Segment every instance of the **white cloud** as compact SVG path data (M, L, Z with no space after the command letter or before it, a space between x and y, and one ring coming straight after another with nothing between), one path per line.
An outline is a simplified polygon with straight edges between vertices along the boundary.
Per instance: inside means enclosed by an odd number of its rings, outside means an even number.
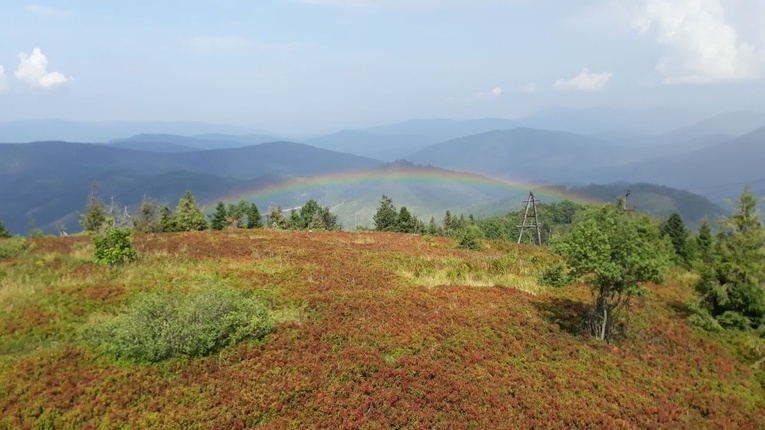
M502 96L503 92L502 88L496 87L488 91L484 92L480 92L475 95L471 97L449 97L446 101L453 103L466 103L484 100L496 99Z
M522 93L531 94L536 92L538 88L536 83L527 83L529 84L522 85L519 89Z
M1 64L0 67L0 92L1 92L7 89L7 82L4 68Z
M25 10L29 13L38 15L49 16L68 16L69 12L49 7L33 4L25 6Z
M15 74L16 78L28 84L33 87L39 87L47 89L65 83L71 79L58 72L47 72L48 59L39 48L34 48L33 53L30 55L23 53L18 54L19 61L19 65Z
M477 100L478 99L487 99L496 98L501 96L503 91L501 87L497 87L490 90L492 91L486 92L481 92L476 95Z
M761 49L750 44L741 42L735 28L726 20L724 8L720 0L645 0L636 13L632 26L644 35L654 33L657 42L666 48L667 53L657 62L656 69L663 77L663 84L699 84L736 81L760 78L765 67L765 58Z
M559 79L554 84L554 89L593 92L603 91L613 75L612 73L608 72L595 73L591 72L585 67L580 74L570 79Z

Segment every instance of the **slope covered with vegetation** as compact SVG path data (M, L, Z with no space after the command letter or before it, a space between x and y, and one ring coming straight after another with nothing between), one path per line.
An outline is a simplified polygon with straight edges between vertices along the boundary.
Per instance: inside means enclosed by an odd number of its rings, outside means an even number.
M133 245L140 260L112 267L93 264L93 242L87 237L20 239L0 239L0 428L67 427L200 428L358 428L759 428L765 421L765 392L746 358L746 343L733 333L707 333L688 324L685 304L693 297L692 276L678 271L633 304L627 337L614 346L592 339L583 332L580 316L591 300L588 286L550 290L536 283L542 270L560 261L544 248L496 241L484 242L484 251L459 250L452 239L388 233L226 230L216 231L133 235ZM88 328L108 324L146 294L192 295L221 287L256 298L268 306L275 327L265 338L248 340L203 358L175 358L152 365L117 359L82 340Z

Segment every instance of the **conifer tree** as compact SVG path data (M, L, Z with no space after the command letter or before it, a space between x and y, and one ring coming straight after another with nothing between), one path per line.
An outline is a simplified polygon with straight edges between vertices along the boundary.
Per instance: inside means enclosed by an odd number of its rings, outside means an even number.
M416 217L411 214L405 206L402 206L399 213L397 217L396 226L396 231L403 233L414 233L417 231L418 221Z
M699 230L697 238L697 242L701 256L703 261L708 261L712 249L713 241L711 228L707 220L705 218L699 228Z
M240 228L244 227L244 222L247 212L249 208L247 200L241 200L236 204L229 204L226 210L227 214L225 219L225 223L224 227L226 226L233 229Z
M373 217L374 224L377 231L396 231L397 225L398 214L391 198L385 195L383 195L380 201L380 205L376 213Z
M174 217L171 210L167 204L163 204L160 210L160 225L161 231L166 232L173 232L178 230Z
M702 304L709 313L722 327L737 329L753 329L765 324L765 251L765 231L759 219L755 197L747 186L738 201L736 212L727 218L726 225L732 230L727 234L720 234L712 247L711 262L701 266L700 279L696 287L702 298Z
M150 233L162 231L160 209L156 201L148 198L144 198L141 204L136 211L131 220L135 231L141 233Z
M105 227L107 220L107 211L103 202L97 194L97 183L94 181L90 192L88 196L85 211L81 216L80 223L83 227L84 231L90 233L95 233L101 231L101 229Z
M181 231L207 230L208 226L203 213L197 204L191 191L187 190L181 198L176 208L174 216L177 230Z
M213 230L222 230L226 227L227 223L227 212L225 204L221 201L219 201L216 206L215 211L210 216L210 228Z
M689 263L689 256L687 244L688 232L679 213L675 211L670 216L662 225L660 230L661 230L662 235L669 237L675 251L676 257L676 263L687 266Z
M247 213L247 223L246 227L249 229L263 228L263 224L262 222L261 215L255 203L251 203Z

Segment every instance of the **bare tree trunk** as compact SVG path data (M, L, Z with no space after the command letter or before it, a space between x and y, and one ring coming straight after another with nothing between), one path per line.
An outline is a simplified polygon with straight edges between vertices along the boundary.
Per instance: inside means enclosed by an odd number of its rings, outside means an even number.
M603 318L600 337L601 341L605 341L608 318L607 311L607 306L603 305Z

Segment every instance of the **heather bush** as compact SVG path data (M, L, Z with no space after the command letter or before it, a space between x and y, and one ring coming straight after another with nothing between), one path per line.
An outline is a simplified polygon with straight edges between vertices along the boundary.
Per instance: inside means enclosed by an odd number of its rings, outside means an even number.
M154 363L178 356L197 357L209 355L225 347L234 345L245 339L263 339L273 328L274 323L266 306L258 300L243 293L221 289L215 289L191 295L163 293L145 293L137 296L124 314L105 324L90 326L83 331L83 339L89 344L118 359L123 358L133 361Z

